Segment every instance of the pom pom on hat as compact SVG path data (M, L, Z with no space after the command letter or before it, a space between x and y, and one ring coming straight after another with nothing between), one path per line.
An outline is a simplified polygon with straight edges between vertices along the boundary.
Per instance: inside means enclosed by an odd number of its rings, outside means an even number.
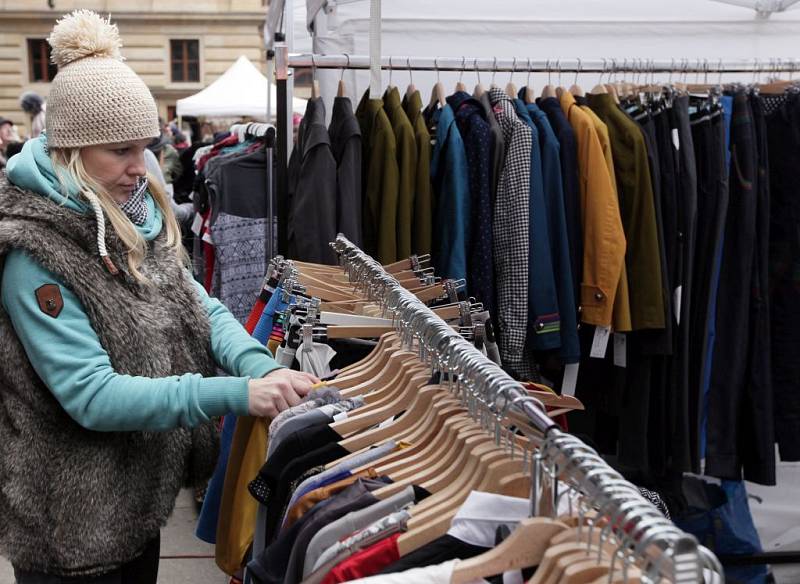
M74 11L59 20L47 40L52 48L52 61L60 68L80 59L88 57L110 58L123 61L120 51L122 44L117 25L111 24L110 19L105 19L93 11L83 9Z
M46 127L48 146L68 148L150 139L160 134L157 107L148 87L129 66L124 63L120 51L122 45L117 26L90 10L77 10L58 20L48 40L52 47L52 56L59 69L51 85L47 106Z

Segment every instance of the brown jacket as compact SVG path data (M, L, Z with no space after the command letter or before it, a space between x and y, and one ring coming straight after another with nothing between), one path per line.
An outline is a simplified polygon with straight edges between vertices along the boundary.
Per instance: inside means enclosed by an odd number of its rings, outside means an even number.
M585 323L602 326L610 326L616 294L624 263L626 243L622 225L616 191L606 163L599 137L591 117L579 107L571 93L564 91L560 98L561 106L575 133L577 146L581 202L581 215L584 245L583 270L581 285L581 320Z

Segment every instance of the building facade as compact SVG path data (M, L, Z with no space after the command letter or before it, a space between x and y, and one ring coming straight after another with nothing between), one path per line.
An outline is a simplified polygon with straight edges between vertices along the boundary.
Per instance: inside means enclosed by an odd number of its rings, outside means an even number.
M267 0L0 0L0 115L14 121L23 137L28 133L29 119L19 106L19 96L30 89L46 98L56 67L48 64L49 46L45 40L58 18L76 8L86 8L110 15L119 28L123 43L122 53L128 63L142 78L151 90L158 104L160 115L166 119L174 117L175 100L194 94L215 80L241 55L246 55L260 70L265 71L265 55L262 33Z

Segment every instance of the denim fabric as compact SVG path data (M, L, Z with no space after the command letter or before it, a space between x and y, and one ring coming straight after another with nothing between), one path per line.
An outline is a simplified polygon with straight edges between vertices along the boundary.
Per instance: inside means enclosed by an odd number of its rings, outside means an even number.
M514 99L514 106L518 116L531 128L532 138L530 173L529 224L529 243L528 264L529 274L528 297L529 311L527 341L528 347L535 350L545 350L559 348L561 343L559 307L553 270L547 212L546 208L539 132L522 100Z
M220 453L214 473L209 482L195 531L196 537L208 543L215 544L218 519L229 455L236 425L237 416L227 415L224 420L220 440Z
M439 114L436 143L431 164L431 175L434 187L436 206L433 224L438 226L434 235L433 254L433 263L439 275L446 278L463 279L467 278L467 264L466 255L469 244L470 222L470 200L468 167L464 142L456 124L453 110L449 105L445 105Z
M551 254L557 289L559 313L561 321L560 333L561 339L560 357L564 363L574 363L579 361L580 349L577 331L577 313L575 309L574 283L576 276L572 271L567 225L565 212L560 153L560 145L546 114L536 104L527 104L527 110L539 132L545 199L549 228Z
M710 372L708 356L712 352L715 335L716 311L721 254L728 203L728 189L724 121L722 110L701 114L693 120L692 127L698 170L698 236L696 248L694 273L695 297L692 308L692 327L690 333L690 410L692 441L696 449L695 458L703 458L705 454L707 410L705 389Z
M576 311L580 300L580 285L583 272L583 244L577 146L575 133L556 98L545 98L537 100L538 107L544 111L559 143L560 150L561 177L563 188L563 200L566 222L566 230L569 243L569 250L571 261L571 272L573 279L573 295Z
M480 102L472 98L465 92L458 92L447 99L455 114L456 122L464 142L469 172L470 206L470 225L469 244L467 256L467 285L469 294L477 299L491 314L495 313L494 267L492 243L491 155L492 139L491 129L485 117L486 113Z
M791 93L767 118L767 135L769 148L771 200L770 217L770 270L772 359L775 406L775 428L782 461L800 461L800 348L800 196L798 189L797 170L800 166L800 96Z
M678 527L698 538L699 542L718 555L748 555L762 552L761 544L750 512L744 483L740 481L722 481L720 486L706 483L697 479L686 479L695 482L694 488L700 492L698 496L689 496L689 510L682 517L672 518ZM753 566L733 566L725 568L726 581L740 584L762 584L766 581L767 567L762 565Z

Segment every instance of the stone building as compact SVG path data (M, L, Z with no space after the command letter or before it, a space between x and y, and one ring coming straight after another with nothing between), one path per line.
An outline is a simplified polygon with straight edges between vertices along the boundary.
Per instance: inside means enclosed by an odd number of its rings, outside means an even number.
M29 119L19 106L19 97L24 91L33 90L46 98L56 67L48 64L49 46L45 40L57 19L75 8L87 8L110 16L119 27L124 45L121 51L127 63L138 73L149 87L157 101L160 113L166 119L172 119L176 100L195 93L216 79L241 55L245 55L264 72L265 66L262 32L268 0L0 0L0 116L13 119L23 137L27 134Z

